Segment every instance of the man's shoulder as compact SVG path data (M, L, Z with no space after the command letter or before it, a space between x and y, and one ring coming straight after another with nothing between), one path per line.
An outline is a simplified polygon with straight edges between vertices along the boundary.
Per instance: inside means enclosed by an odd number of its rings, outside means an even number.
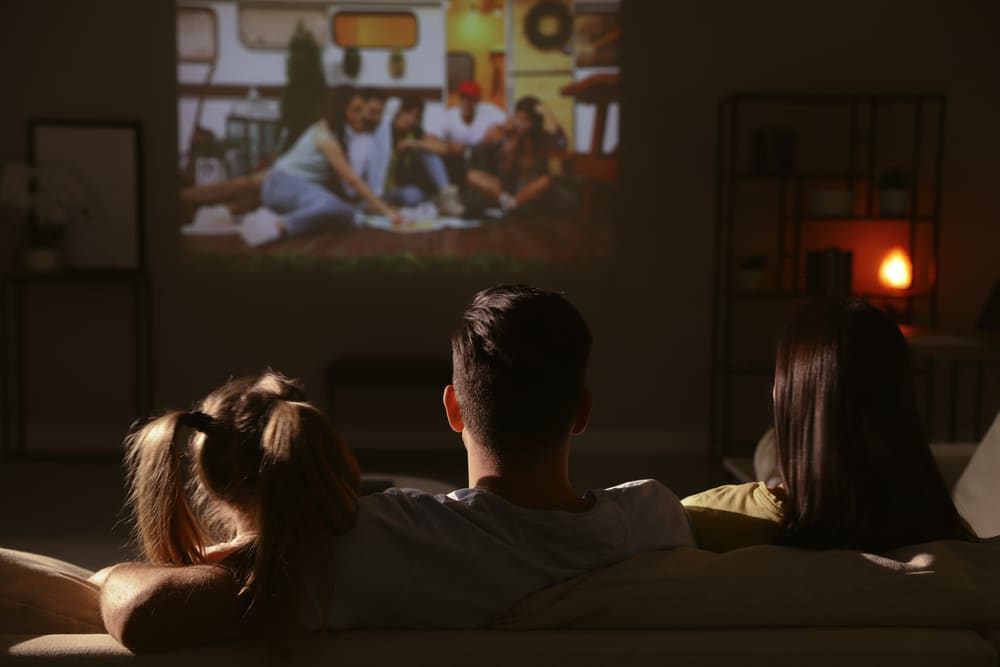
M502 122L502 121L506 120L506 113L496 105L490 102L480 102L477 106L477 114L483 114L484 117L492 121Z
M624 482L603 490L602 493L612 498L623 500L638 504L651 503L667 503L673 505L680 505L678 497L667 486L655 479L643 479Z
M650 549L672 548L679 546L693 546L694 542L687 517L679 499L673 491L657 480L646 479L627 482L596 492L599 502L616 507L623 521L632 526L630 544L634 552Z

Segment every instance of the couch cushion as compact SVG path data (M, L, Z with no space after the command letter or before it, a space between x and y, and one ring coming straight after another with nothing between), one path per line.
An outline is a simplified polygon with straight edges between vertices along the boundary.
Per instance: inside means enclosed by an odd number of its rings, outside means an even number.
M84 633L104 632L104 626L99 613L99 588L86 579L93 573L68 563L40 555L0 548L0 634Z
M536 593L522 600L497 626L510 629L575 628L695 628L877 626L960 628L1000 628L1000 540L987 543L941 541L897 550L884 557L849 550L811 551L770 545L749 547L721 554L692 549L651 552Z
M741 667L843 667L878 667L901 664L907 667L997 667L997 654L988 641L970 630L921 630L898 628L807 628L803 629L610 631L555 630L535 632L461 631L357 631L311 636L289 665L350 665L355 666L404 664L408 667L437 667L474 661L477 667L542 666L569 664L578 667L604 667L615 664L702 667L732 664ZM106 635L51 635L37 638L0 636L0 662L39 667L51 665L102 665L212 667L234 664L248 667L268 665L267 654L254 644L223 644L158 654L132 655Z
M976 450L955 486L953 496L957 509L980 537L992 537L1000 534L1000 464L1000 413L998 413L993 423Z

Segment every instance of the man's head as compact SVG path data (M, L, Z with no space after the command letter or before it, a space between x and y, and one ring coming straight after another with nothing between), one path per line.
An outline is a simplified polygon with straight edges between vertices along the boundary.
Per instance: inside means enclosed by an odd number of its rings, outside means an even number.
M474 298L452 338L453 370L453 395L460 413L460 423L478 443L499 459L514 462L528 460L563 444L570 434L583 431L589 414L589 394L585 388L585 372L591 341L589 329L579 312L560 294L521 285L502 285L481 291ZM446 405L453 428L455 424L446 389Z
M382 91L374 88L364 88L359 92L365 103L363 119L364 130L368 132L374 131L381 122L385 106L386 96Z
M480 100L481 96L481 89L478 83L473 80L468 80L461 83L458 87L458 104L462 118L469 124L474 119L476 106Z

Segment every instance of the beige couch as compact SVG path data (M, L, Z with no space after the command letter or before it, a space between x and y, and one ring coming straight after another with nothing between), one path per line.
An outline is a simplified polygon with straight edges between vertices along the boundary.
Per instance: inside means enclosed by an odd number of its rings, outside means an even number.
M774 546L752 547L721 555L691 548L649 553L528 596L491 631L361 631L309 636L293 664L385 665L394 662L423 665L474 662L478 665L604 665L613 664L712 665L734 661L744 665L970 665L1000 666L1000 539L983 543L937 542L899 550L885 558L848 551L813 552ZM264 652L255 644L225 644L168 653L134 656L105 634L44 634L44 617L34 632L0 635L0 662L23 665L174 665L267 664ZM40 564L37 581L25 581L21 591L23 629L30 629L30 616L42 607L79 632L98 620L79 609L94 608L71 574ZM80 594L85 602L77 605L72 598Z
M656 665L823 666L827 665L1000 666L1000 537L982 543L938 542L905 548L880 557L851 551L812 552L776 546L749 547L721 555L691 548L649 553L536 593L521 601L493 630L437 632L372 630L310 636L291 663L356 666L402 663L409 665L475 664L479 666L577 665ZM0 620L0 662L26 667L56 665L182 665L186 667L268 664L263 651L255 644L225 644L161 654L135 656L100 631L95 588L85 583L87 572L61 562L0 551ZM1000 415L966 467L954 466L956 504L982 535L1000 533Z

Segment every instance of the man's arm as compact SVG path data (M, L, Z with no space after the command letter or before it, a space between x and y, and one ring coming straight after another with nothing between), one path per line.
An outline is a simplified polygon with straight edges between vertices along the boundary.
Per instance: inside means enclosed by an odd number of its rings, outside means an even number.
M201 565L177 567L165 567L123 562L109 570L101 592L100 607L106 629L115 639L134 652L155 652L240 638L248 628L245 604L238 596L241 586L229 570L213 565Z

